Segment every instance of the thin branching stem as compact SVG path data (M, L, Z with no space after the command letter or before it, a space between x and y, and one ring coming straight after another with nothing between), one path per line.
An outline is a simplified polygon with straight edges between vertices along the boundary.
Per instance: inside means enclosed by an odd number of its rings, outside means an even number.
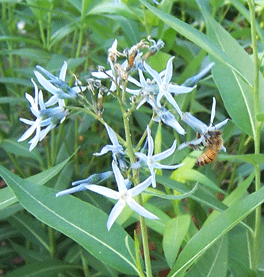
M260 140L261 124L257 119L257 115L259 112L259 64L257 44L257 37L255 19L255 8L253 0L249 0L248 2L250 11L251 31L252 44L254 63L254 84L253 93L254 97L255 119L255 127L254 138L255 154L260 154ZM259 240L260 232L261 210L261 206L257 206L255 213L255 226L253 240L253 252L252 269L255 270L258 268L259 258ZM261 188L260 177L260 169L258 164L255 164L255 190L257 191Z

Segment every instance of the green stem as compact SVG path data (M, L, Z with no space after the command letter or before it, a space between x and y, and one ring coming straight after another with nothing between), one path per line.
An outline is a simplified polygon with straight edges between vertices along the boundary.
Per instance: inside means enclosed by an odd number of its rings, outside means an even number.
M119 93L117 98L119 102L123 116L123 120L125 132L126 142L127 153L130 159L131 164L135 162L135 156L131 137L131 133L128 119L124 104L121 99ZM150 255L149 251L148 242L147 228L144 217L140 216L140 221L142 241L144 253L144 257L146 270L147 277L152 277L152 272L150 260ZM133 169L133 176L136 182L134 185L137 185L139 182L137 175L137 171ZM137 200L141 206L143 203L142 195L138 195Z
M51 156L51 166L54 166L55 164L56 157L55 154L56 136L55 138L56 134L55 133L55 129L52 129L51 132L51 141L50 139L51 144L50 142L51 148L50 154Z
M8 7L8 21L9 33L11 37L13 33L12 25L13 27L13 24L12 24L14 20L13 16L14 12L12 6L12 4L9 4ZM11 69L10 72L11 76L14 77L14 56L11 52L11 54L9 54L9 64L10 62L9 68ZM11 39L8 43L8 50L13 50L13 43Z
M81 258L82 262L82 264L84 275L85 277L89 277L90 276L89 269L86 258L84 254L84 252L85 250L81 248L80 251Z
M55 241L54 236L54 230L50 227L48 227L49 238L50 246L50 256L53 258L55 258L55 244L54 239Z
M255 17L254 0L249 0L248 3L250 11L251 29L252 47L253 51L254 65L254 87L253 94L254 98L255 118L255 130L254 134L255 154L260 154L260 141L261 125L258 121L256 117L260 110L259 105L259 64L256 33ZM255 213L255 224L253 240L253 254L252 269L255 270L258 268L259 258L259 239L260 233L261 211L261 206L257 206ZM259 190L261 186L260 177L260 172L259 165L255 164L255 191Z
M148 277L152 277L152 271L151 266L149 249L148 244L148 240L147 227L145 222L145 218L141 216L140 217L140 227L142 239L143 248L144 252L144 256L146 271L146 276ZM140 206L141 205L143 204L142 198L142 195L140 194L138 198Z
M78 147L78 126L79 126L78 122L78 118L76 116L75 121L75 145L74 149L75 151ZM74 156L75 172L75 173L78 177L79 173L79 167L78 156L78 152L77 150Z
M78 44L76 53L75 57L77 58L80 57L83 44L84 33L85 25L85 2L86 1L82 0L82 7L81 18L80 29L79 33ZM74 68L73 71L73 73L69 82L70 86L73 84L74 80L74 75L76 72L76 68Z
M53 6L53 2L52 1L48 4L50 4L48 14L47 32L47 49L49 52L51 47L50 46L51 31L52 15Z
M42 19L40 19L38 20L40 32L43 45L44 49L48 49L45 47L47 46L46 41L45 34L44 30L43 23Z
M232 170L231 176L230 179L227 190L229 194L233 190L235 178L236 178L238 164L235 164L233 169ZM245 148L245 145L246 135L244 132L240 137L239 145L238 149L237 154L238 155L242 154ZM220 179L219 177L219 180L223 180L225 179ZM225 173L227 173L226 171Z
M24 171L23 170L18 163L16 158L10 153L7 152L8 155L10 159L13 163L18 171L21 175L22 177L26 178L28 177Z

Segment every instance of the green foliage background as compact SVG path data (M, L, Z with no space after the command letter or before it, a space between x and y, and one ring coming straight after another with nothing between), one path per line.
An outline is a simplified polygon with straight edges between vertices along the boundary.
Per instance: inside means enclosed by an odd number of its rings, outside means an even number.
M182 110L190 112L205 122L209 122L212 98L217 100L216 123L228 117L230 120L224 130L223 138L227 153L219 155L218 161L201 168L195 168L196 151L186 149L176 152L170 160L171 164L184 162L185 165L170 175L166 172L157 177L160 191L144 195L144 206L159 217L158 221L146 220L149 236L152 271L155 276L264 276L264 237L263 218L260 205L264 202L264 189L261 182L261 173L264 167L264 147L262 127L264 118L263 43L264 1L255 1L255 28L257 41L255 50L252 41L252 15L247 2L242 0L218 1L196 0L162 1L159 6L145 0L127 0L115 5L113 1L72 0L68 1L0 1L1 20L0 25L0 154L1 160L0 175L7 185L0 190L0 207L1 229L0 269L9 276L142 276L143 259L140 259L141 242L134 232L139 217L126 208L108 233L105 225L112 203L102 197L87 191L70 196L55 198L56 191L70 187L72 181L83 179L94 173L109 170L111 162L110 154L102 160L91 155L108 142L104 127L92 117L82 112L74 112L30 153L27 142L17 143L25 128L19 121L20 117L31 118L24 94L33 90L30 80L37 64L56 74L66 60L68 64L67 83L73 86L75 73L84 84L99 64L108 69L107 51L116 37L120 51L130 47L149 35L157 40L162 39L166 46L148 62L159 72L164 69L169 57L175 55L173 82L181 84L188 78L199 72L204 59L208 58L216 63L210 76L202 80L191 94L176 96ZM195 138L194 132L185 125L187 132L185 137L180 136L166 126L154 123L155 146L162 150L168 148L176 137L178 144ZM111 95L104 98L104 119L123 135L122 115ZM133 136L139 139L151 117L150 109L143 107L131 115L130 121ZM198 182L197 189L184 201L179 194L189 193ZM259 59L257 66L252 53L256 50ZM256 85L256 71L260 77ZM18 23L26 25L19 30Z

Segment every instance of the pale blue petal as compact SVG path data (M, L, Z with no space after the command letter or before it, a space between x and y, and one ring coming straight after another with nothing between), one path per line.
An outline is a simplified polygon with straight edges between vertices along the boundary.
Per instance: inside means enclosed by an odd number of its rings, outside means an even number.
M165 93L164 95L169 102L176 110L180 116L181 118L182 116L182 112L180 108L176 102L175 100L170 93L166 92L168 93Z
M121 192L127 191L126 184L125 186L125 181L120 171L115 162L116 161L112 161L112 167L116 182L118 187L118 191Z
M57 96L58 95L53 95L46 103L45 101L45 106L48 107L49 107L57 103L59 99ZM62 100L61 98L60 100Z
M57 197L73 193L83 191L87 189L84 184L80 184L82 185L76 186L76 187L64 190L57 193L56 196Z
M151 174L151 179L152 187L155 188L156 188L156 172L153 167L153 166L150 167L149 165L149 169Z
M178 141L174 140L173 145L171 146L172 147L164 151L153 156L153 160L156 162L164 159L168 157L174 153L176 148L176 144L177 142Z
M45 136L46 136L48 132L56 126L57 125L53 123L51 124L44 129L40 131L39 140L39 141L43 140Z
M33 82L35 97L35 106L38 106L38 88L36 84L32 78L31 79L32 84Z
M45 110L46 109L43 98L43 94L41 90L39 92L39 105L41 110Z
M161 79L164 78L166 71L166 69L162 71L159 73L159 75Z
M161 107L160 101L164 94L163 95L163 91L160 90L157 96L156 101L158 107Z
M181 85L183 86L189 87L193 86L202 78L208 73L215 64L216 63L212 62L210 63L196 75L189 78Z
M130 76L130 78L128 80L132 83L139 87L142 87L142 84L138 82L139 81L134 78Z
M112 71L110 70L106 71L107 74L106 74L103 72L92 72L91 75L96 78L101 79L105 79L110 77L107 75L111 75L109 76L113 77Z
M185 131L175 118L173 114L166 110L165 108L161 107L162 108L158 108L156 111L158 115L158 117L153 120L157 122L161 120L162 120L164 124L165 124L172 127L173 128L180 134L183 135L185 135L186 132Z
M183 121L190 126L193 130L198 131L201 133L203 133L207 132L208 128L207 125L192 115L188 112L187 112L183 114L182 121Z
M174 56L172 57L168 60L166 69L165 76L163 82L166 82L164 83L169 84L171 80L172 76L173 66L172 67L172 62L174 58Z
M119 200L115 205L111 211L108 218L107 223L107 229L110 230L110 229L117 218L120 214L124 208L126 204L127 203L121 200Z
M52 118L48 118L46 119L41 121L40 124L41 127L44 127L51 124L52 122Z
M120 195L118 192L106 187L92 184L90 185L85 185L85 188L96 193L112 199L116 199L115 200L119 199L119 195Z
M110 127L106 124L105 125L106 129L109 137L114 147L115 146L120 146L116 135L112 128Z
M133 210L140 215L149 219L160 219L157 216L148 211L143 207L136 202L133 198L129 198L127 201L128 206Z
M134 95L138 95L142 90L141 89L135 90L137 89L132 89L126 88L126 92L127 92Z
M100 156L105 154L110 151L113 151L114 147L111 145L107 145L103 147L99 153L95 153L92 155L96 156Z
M39 82L46 90L54 95L58 96L58 95L62 97L60 98L70 98L70 95L69 95L65 93L61 90L57 88L53 85L45 78L38 72L36 71L34 71L34 73Z
M142 165L141 161L136 161L138 162L133 163L131 166L132 169L139 169Z
M44 79L43 75L36 71L34 71L34 73L36 77L37 78L39 83L48 91L54 95L58 95L58 94L60 90L58 89L53 85L45 78Z
M131 197L137 196L139 194L145 190L151 183L151 178L152 178L151 176L149 177L141 183L134 187L128 191L129 195L131 195Z
M118 161L119 166L121 169L122 170L128 169L127 168L127 166L123 155L119 153L120 154L116 155L118 157L116 157ZM114 156L114 153L113 154Z
M77 86L70 88L73 92L77 94L78 93L82 91L82 92L86 90L87 87L83 86L79 87L80 86Z
M116 90L116 86L115 81L114 83L112 80L111 85L109 89L111 92L117 91ZM119 80L119 78L116 79Z
M145 87L149 86L148 85L146 81L145 78L141 69L138 69L140 81L141 87L145 88Z
M229 119L228 118L223 121L217 124L208 130L210 130L210 131L214 129L215 130L219 129L227 123Z
M25 96L29 102L32 108L35 108L33 109L38 110L38 106L35 102L32 96L27 93L25 93Z
M23 118L19 118L20 121L24 123L30 125L32 125L36 122L34 121Z
M216 101L214 96L213 98L212 109L211 113L210 122L210 126L213 126L213 122L215 117Z
M67 63L65 60L59 74L59 79L63 80L64 82L65 80L67 68Z
M180 94L185 94L190 92L195 88L190 87L192 88L177 85L173 84L169 84L168 87L168 89L170 93L174 93L175 95Z
M39 124L39 121L36 120L32 126L26 131L25 132L18 140L18 142L24 141L25 140L31 136L34 132Z
M153 154L154 149L154 145L153 138L151 136L151 132L149 126L147 126L147 135L148 147L148 151L147 155L150 156L154 155Z
M203 136L202 136L198 139L196 139L186 143L182 143L178 148L178 150L180 150L186 147L189 147L191 145L199 145L203 142L205 142L205 140Z
M53 75L48 71L44 68L38 65L35 67L41 71L52 80L53 79L55 79L55 76Z
M167 169L169 170L176 169L184 165L184 163L176 165L165 165L157 163L155 163L155 168L158 169Z
M156 70L155 72L154 68L153 70L145 61L144 66L147 71L155 80L159 86L163 83L162 82L161 78L157 72Z
M145 163L147 163L147 159L148 160L146 155L145 154L140 152L136 152L135 154L139 159Z
M87 184L85 185L92 184L98 184L111 177L112 175L113 177L113 173L112 171L108 171L106 172L98 173L90 175L88 178L81 180L73 182L72 181L72 186L75 186L81 184Z
M145 97L144 97L138 104L136 108L137 109L138 109L144 104L148 101Z
M36 146L39 140L40 128L39 124L36 129L36 133L35 136L28 142L31 144L29 148L29 151L32 151Z

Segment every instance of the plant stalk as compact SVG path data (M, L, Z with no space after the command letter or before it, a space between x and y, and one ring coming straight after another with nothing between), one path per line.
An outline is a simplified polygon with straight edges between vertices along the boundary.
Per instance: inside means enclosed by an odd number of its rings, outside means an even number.
M255 127L254 138L255 154L260 154L260 141L261 123L257 119L257 115L260 111L259 104L259 64L257 44L257 35L256 31L254 1L250 0L248 2L250 12L251 30L252 45L254 62L254 81L253 94L254 98L255 118ZM253 252L252 269L255 270L258 268L259 258L259 242L260 232L261 210L261 206L257 206L255 213L255 224L253 240ZM259 165L255 163L255 191L259 190L261 186L260 177L260 172Z

